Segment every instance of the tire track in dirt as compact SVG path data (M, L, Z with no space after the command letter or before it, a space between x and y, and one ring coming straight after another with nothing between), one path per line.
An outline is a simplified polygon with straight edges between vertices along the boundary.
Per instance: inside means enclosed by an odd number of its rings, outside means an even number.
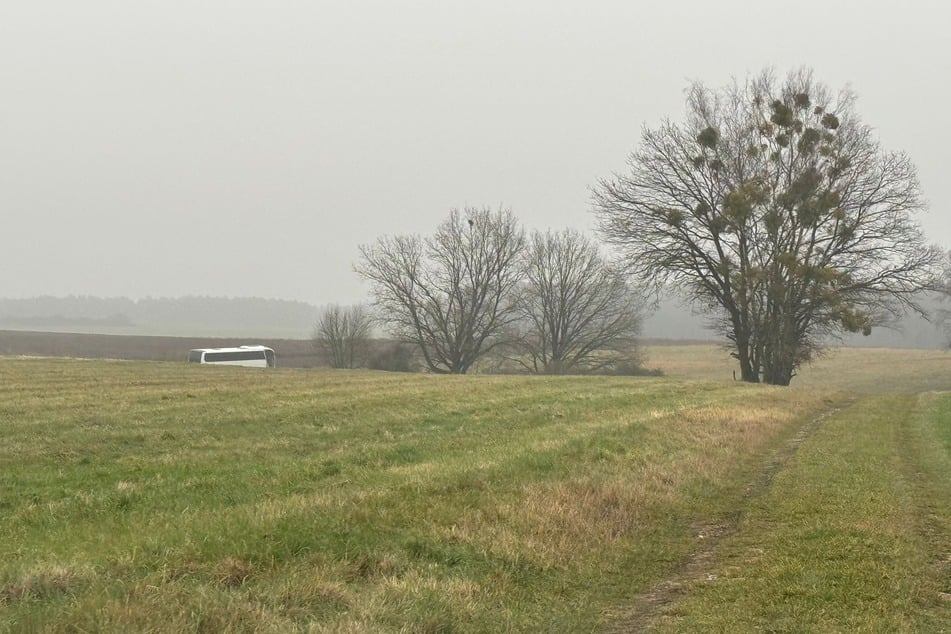
M686 593L686 589L691 582L704 579L712 581L716 578L713 572L716 549L723 540L737 533L747 505L767 492L775 476L795 455L801 444L816 432L825 420L854 405L855 399L834 406L818 415L806 420L797 432L772 454L755 478L746 485L742 507L735 511L732 522L716 524L693 524L692 530L697 540L697 549L677 567L674 573L656 583L647 591L636 596L630 605L618 611L614 616L613 623L602 631L610 634L623 634L647 631L654 620L659 617L665 608L676 603Z

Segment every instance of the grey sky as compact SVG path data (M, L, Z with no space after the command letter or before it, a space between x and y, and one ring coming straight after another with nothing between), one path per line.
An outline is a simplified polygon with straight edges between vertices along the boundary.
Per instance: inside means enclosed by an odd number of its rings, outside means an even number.
M951 11L939 0L895 2L686 2L459 0L313 2L296 1L34 0L0 6L0 210L4 240L0 255L0 297L80 294L139 297L195 294L296 299L320 304L363 300L365 289L350 270L359 246L387 233L430 232L454 206L510 206L529 228L592 227L588 189L598 178L622 169L643 125L682 117L684 88L691 79L718 86L771 65L781 72L806 64L834 90L849 83L859 95L857 110L889 149L907 151L915 162L932 210L921 218L931 240L951 247L951 206L945 154L951 140L947 118L951 61L946 25Z

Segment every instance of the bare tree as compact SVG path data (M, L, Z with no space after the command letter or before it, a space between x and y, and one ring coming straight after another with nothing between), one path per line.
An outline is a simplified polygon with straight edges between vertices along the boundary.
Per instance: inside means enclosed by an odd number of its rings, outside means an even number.
M834 96L805 69L792 74L780 85L770 72L714 92L697 83L688 92L686 123L643 130L640 147L630 156L628 173L601 181L593 194L603 236L625 252L630 270L645 279L669 284L713 315L713 322L731 342L744 380L783 385L833 337L845 331L866 333L909 309L920 311L915 293L932 286L940 252L927 244L914 216L923 206L914 166L905 154L886 152L854 112L854 96L847 89Z
M326 308L321 315L315 328L313 339L318 349L328 356L332 367L337 368L355 368L362 364L367 353L372 329L371 315L363 305L355 305L345 308L335 304Z
M518 306L523 331L518 340L528 359L527 365L535 372L558 374L596 370L636 357L636 337L640 329L645 298L629 286L627 275L610 265L593 242L578 232L570 229L557 233L533 233L523 264L524 280L519 296Z
M355 268L357 273L372 284L372 292L381 317L395 336L418 347L430 371L438 373L466 373L473 363L500 343L499 337L514 315L510 294L518 279L517 259L525 242L524 233L510 211L468 208L463 211L454 210L431 237L393 236L380 238L375 244L360 246L361 259Z

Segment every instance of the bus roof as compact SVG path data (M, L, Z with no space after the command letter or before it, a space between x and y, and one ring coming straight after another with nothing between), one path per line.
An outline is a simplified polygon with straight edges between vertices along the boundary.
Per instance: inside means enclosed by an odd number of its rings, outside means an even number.
M237 347L204 348L198 348L192 349L192 351L213 352L228 352L251 351L266 351L270 350L273 352L271 348L261 345L244 345Z

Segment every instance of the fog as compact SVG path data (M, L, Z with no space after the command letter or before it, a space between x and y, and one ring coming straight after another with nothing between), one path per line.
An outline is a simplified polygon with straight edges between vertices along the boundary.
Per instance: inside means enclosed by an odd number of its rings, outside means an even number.
M0 297L89 295L139 298L192 295L281 298L318 304L359 302L367 292L351 269L359 246L384 234L430 232L454 206L509 206L529 228L593 227L588 190L600 178L622 169L643 125L682 117L684 89L694 79L715 87L770 66L780 73L805 65L833 89L850 84L859 97L857 109L888 149L906 151L916 164L931 210L921 218L930 240L951 247L951 203L944 155L951 139L946 120L951 62L945 31L949 10L940 2L666 2L662 3L457 0L314 2L45 1L4 3L0 11L0 200L4 245L0 252Z

